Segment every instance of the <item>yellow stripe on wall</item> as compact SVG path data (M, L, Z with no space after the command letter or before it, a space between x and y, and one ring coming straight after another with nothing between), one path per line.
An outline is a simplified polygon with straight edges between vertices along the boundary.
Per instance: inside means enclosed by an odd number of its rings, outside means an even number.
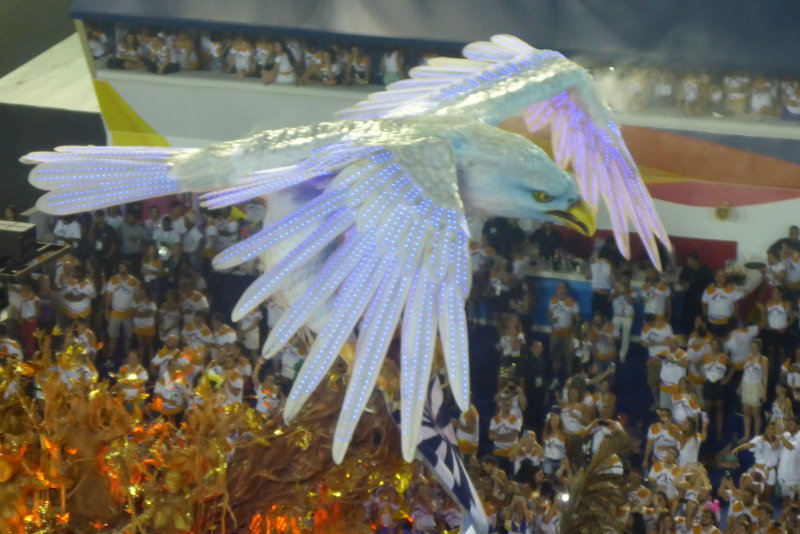
M112 145L123 146L170 146L166 139L158 133L143 119L131 107L119 94L108 81L94 80L94 87L102 114Z

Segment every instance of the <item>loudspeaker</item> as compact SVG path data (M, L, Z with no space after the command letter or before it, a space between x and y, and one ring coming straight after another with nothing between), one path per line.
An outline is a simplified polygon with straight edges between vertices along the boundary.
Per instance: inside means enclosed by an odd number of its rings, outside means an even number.
M20 261L26 261L32 258L36 253L36 225L24 222L8 221L0 221L0 259L9 259L15 262Z

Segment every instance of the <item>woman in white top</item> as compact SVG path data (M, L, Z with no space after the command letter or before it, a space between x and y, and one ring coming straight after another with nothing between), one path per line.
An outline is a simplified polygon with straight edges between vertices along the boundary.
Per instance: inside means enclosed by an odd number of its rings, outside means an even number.
M566 455L566 443L567 437L561 417L558 412L551 412L546 420L543 435L543 446L544 452L543 469L545 474L552 475L558 470Z
M745 361L740 388L741 399L744 415L744 434L743 441L749 440L751 435L751 420L753 434L759 434L761 427L761 407L766 399L766 394L769 362L767 358L761 354L761 342L758 338L751 342L750 352Z
M776 482L776 470L780 454L781 444L777 437L776 424L772 422L768 422L763 435L757 435L751 440L736 447L732 450L732 454L738 454L738 452L745 450L751 450L754 456L754 463L749 472L757 472L761 473L764 479L764 496L768 502L773 492L774 486Z
M693 418L685 419L683 424L679 425L681 432L678 438L678 449L679 453L678 460L678 465L682 468L689 464L698 462L700 446L706 440L707 434L708 422L708 418L703 418L702 428L700 432L697 431L698 427L697 420Z
M279 42L275 44L275 54L273 70L274 72L274 81L279 84L292 84L296 83L297 79L295 68L295 60L293 59L283 43Z

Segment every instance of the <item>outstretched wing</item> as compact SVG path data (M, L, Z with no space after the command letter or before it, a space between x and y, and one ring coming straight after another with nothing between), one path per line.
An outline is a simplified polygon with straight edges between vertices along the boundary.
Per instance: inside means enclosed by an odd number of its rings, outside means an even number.
M424 139L401 145L365 147L363 157L347 165L316 198L255 235L225 250L214 262L229 267L285 240L298 239L297 245L247 289L234 310L234 320L293 283L293 274L310 262L324 260L316 279L291 305L276 324L261 352L270 358L313 318L318 333L286 402L284 417L290 421L322 380L344 344L358 325L355 360L334 438L333 456L341 462L361 413L369 399L391 339L401 323L401 432L404 457L411 462L417 443L437 335L441 338L452 389L459 406L468 407L468 361L464 304L470 283L466 222L457 189L455 158L448 142ZM282 174L277 178L280 183L295 183Z
M427 65L410 69L410 79L397 82L352 107L339 112L339 118L361 119L429 114L466 116L496 125L511 116L522 114L530 132L550 130L555 161L560 166L573 171L584 199L596 210L601 197L606 204L619 248L626 257L631 256L628 237L629 221L640 237L653 263L660 267L657 239L670 248L668 236L656 212L652 201L610 111L600 97L588 72L558 52L536 49L515 37L507 35L496 35L488 42L477 42L464 47L464 58L432 58Z

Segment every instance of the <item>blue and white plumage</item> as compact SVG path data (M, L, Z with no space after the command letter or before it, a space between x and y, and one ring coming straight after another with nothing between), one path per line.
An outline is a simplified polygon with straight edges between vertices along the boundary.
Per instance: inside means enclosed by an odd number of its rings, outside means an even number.
M207 192L203 200L210 208L231 205L256 196L266 196L269 206L264 230L218 254L213 264L226 269L258 256L266 272L243 294L233 314L236 320L271 296L289 305L262 349L269 358L302 327L310 326L317 336L286 403L285 418L290 420L317 386L356 327L360 325L353 368L334 439L333 454L339 462L373 389L391 337L401 324L401 429L403 457L411 461L418 441L436 340L441 339L451 390L460 409L468 408L468 361L464 304L470 286L467 217L481 219L493 216L558 220L584 233L592 233L599 198L605 199L620 250L628 256L628 222L632 222L654 264L660 265L655 241L669 242L636 167L607 108L599 98L586 71L557 52L536 50L515 37L503 35L465 47L465 59L437 58L362 103L339 113L338 121L302 127L269 130L246 139L216 144L199 150L139 147L63 147L53 152L27 154L22 161L38 164L31 172L30 183L49 191L36 204L44 212L63 215L180 191ZM555 161L523 136L497 128L504 119L522 112L529 130L551 129Z

